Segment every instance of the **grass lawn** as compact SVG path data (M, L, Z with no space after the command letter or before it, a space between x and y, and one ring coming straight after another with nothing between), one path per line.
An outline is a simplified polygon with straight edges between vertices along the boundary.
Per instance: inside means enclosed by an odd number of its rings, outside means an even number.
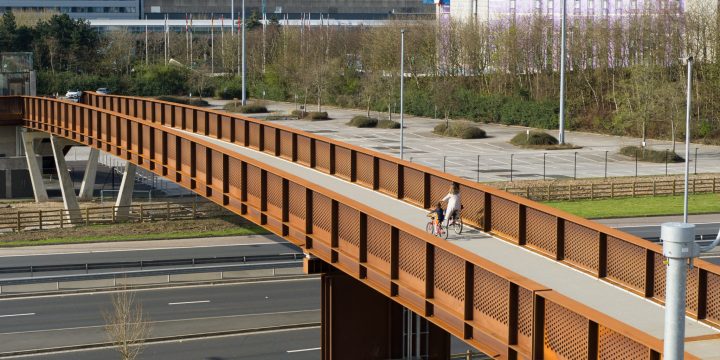
M683 196L663 196L661 197L645 197L573 201L562 201L546 202L547 205L587 218L639 217L644 216L667 215L677 215L683 213ZM691 195L689 199L689 214L720 213L720 194L701 194L699 195Z
M199 219L192 221L163 221L139 223L124 223L104 225L81 226L72 228L30 231L15 233L7 233L0 235L0 247L7 247L104 242L175 239L226 236L237 236L259 234L268 234L269 232L263 228L244 220L234 217L227 218Z

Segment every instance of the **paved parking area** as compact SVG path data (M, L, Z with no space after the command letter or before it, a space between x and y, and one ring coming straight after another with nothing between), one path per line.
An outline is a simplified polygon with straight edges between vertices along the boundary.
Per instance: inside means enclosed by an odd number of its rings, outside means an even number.
M509 140L518 132L525 132L527 128L492 124L482 124L489 137L485 139L467 140L442 137L432 133L433 127L443 121L411 116L405 116L405 159L470 179L485 182L517 180L592 178L676 174L684 173L684 163L662 164L636 162L631 158L618 154L620 148L627 145L636 145L641 142L638 138L602 135L579 132L566 132L567 142L582 146L580 149L547 151L522 149L509 144ZM345 125L353 116L365 114L364 110L324 107L332 119L327 121L277 120L278 123L396 156L400 155L400 131L396 129L360 129ZM690 171L700 173L720 173L720 147L692 144ZM267 102L270 112L287 113L297 108L295 103ZM655 149L672 149L672 142L651 140L648 145ZM678 142L676 152L684 152L684 145ZM370 113L374 117L386 118L388 114ZM227 102L211 101L212 105L219 106ZM399 114L393 114L393 120L399 120ZM263 118L268 114L261 114L254 117ZM316 110L314 105L308 110ZM697 162L695 156L697 150Z

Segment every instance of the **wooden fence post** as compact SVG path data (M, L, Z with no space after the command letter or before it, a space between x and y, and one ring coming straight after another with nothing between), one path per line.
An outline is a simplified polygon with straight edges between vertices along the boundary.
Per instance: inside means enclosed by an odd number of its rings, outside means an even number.
M21 215L20 211L17 211L17 231L20 232L21 230Z
M193 200L192 213L192 218L194 219L196 218L197 206L196 202L194 201Z
M170 203L168 202L166 202L166 206L167 216L166 218L169 222L170 218Z
M611 184L611 198L614 198L614 184L615 186L614 182L612 183Z
M64 228L63 219L63 211L61 208L59 211L59 220L60 224L59 224L61 229Z
M42 221L43 223L43 212L41 209L39 212L39 229L42 230L43 228Z
M548 184L547 189L547 199L545 200L550 201L551 195L551 184Z
M591 183L591 190L590 199L593 200L594 200L594 183Z
M85 209L85 214L86 220L85 222L86 226L89 226L90 220L90 209L89 207Z
M672 194L674 197L676 193L676 179L673 179Z
M140 217L139 221L142 222L144 222L144 212L143 205L144 204L140 203Z

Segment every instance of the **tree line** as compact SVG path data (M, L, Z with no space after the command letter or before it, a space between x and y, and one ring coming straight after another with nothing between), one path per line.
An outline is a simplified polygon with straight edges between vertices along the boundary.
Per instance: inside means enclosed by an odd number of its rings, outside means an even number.
M399 111L400 30L405 28L405 103L408 114L557 129L558 117L560 33L559 23L542 16L527 16L484 23L469 21L438 25L435 21L395 21L379 27L287 26L274 21L264 27L250 17L247 33L247 67L249 96L256 98L295 101L309 108L332 104L392 115ZM650 9L622 17L571 18L568 24L566 91L568 128L606 133L672 139L684 136L686 72L682 58L694 54L692 136L710 143L720 143L720 67L717 50L720 46L720 30L716 9L700 3L682 13L673 7ZM189 94L227 98L240 97L239 37L216 27L212 41L208 32L193 32L191 54L188 32L152 32L147 34L122 31L96 33L84 22L59 14L31 25L13 26L12 13L5 13L0 21L0 47L34 52L40 93L62 92L71 87L85 88L110 87L121 93L140 95ZM166 38L169 57L181 64L166 66Z

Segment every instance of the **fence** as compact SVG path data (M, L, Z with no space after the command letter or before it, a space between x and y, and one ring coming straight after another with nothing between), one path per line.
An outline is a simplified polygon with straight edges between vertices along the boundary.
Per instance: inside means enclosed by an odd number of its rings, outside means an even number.
M491 154L439 156L425 155L414 155L407 158L411 162L419 164L479 182L592 178L655 176L670 176L684 173L684 162L644 162L635 157L622 155L608 151L554 151L552 152L527 152ZM702 173L720 173L720 154L716 151L693 148L690 155L690 172L695 174Z
M656 180L625 182L577 184L564 185L550 184L546 186L536 186L514 187L506 185L503 189L508 192L536 201L589 200L609 198L673 195L683 194L685 181L676 179ZM690 194L720 193L720 180L716 178L697 178L689 180L688 189Z
M122 222L140 222L160 220L171 220L205 218L215 217L229 214L231 213L210 202L174 203L164 202L166 203L142 203L124 207L112 206L89 207L78 210L67 210L63 209L51 210L20 210L0 212L0 232L5 231L41 230L45 229L70 227L80 225L108 224L120 222L121 219L117 216L118 212L124 208L129 208L129 216L122 218ZM81 220L73 223L72 218L77 214Z

